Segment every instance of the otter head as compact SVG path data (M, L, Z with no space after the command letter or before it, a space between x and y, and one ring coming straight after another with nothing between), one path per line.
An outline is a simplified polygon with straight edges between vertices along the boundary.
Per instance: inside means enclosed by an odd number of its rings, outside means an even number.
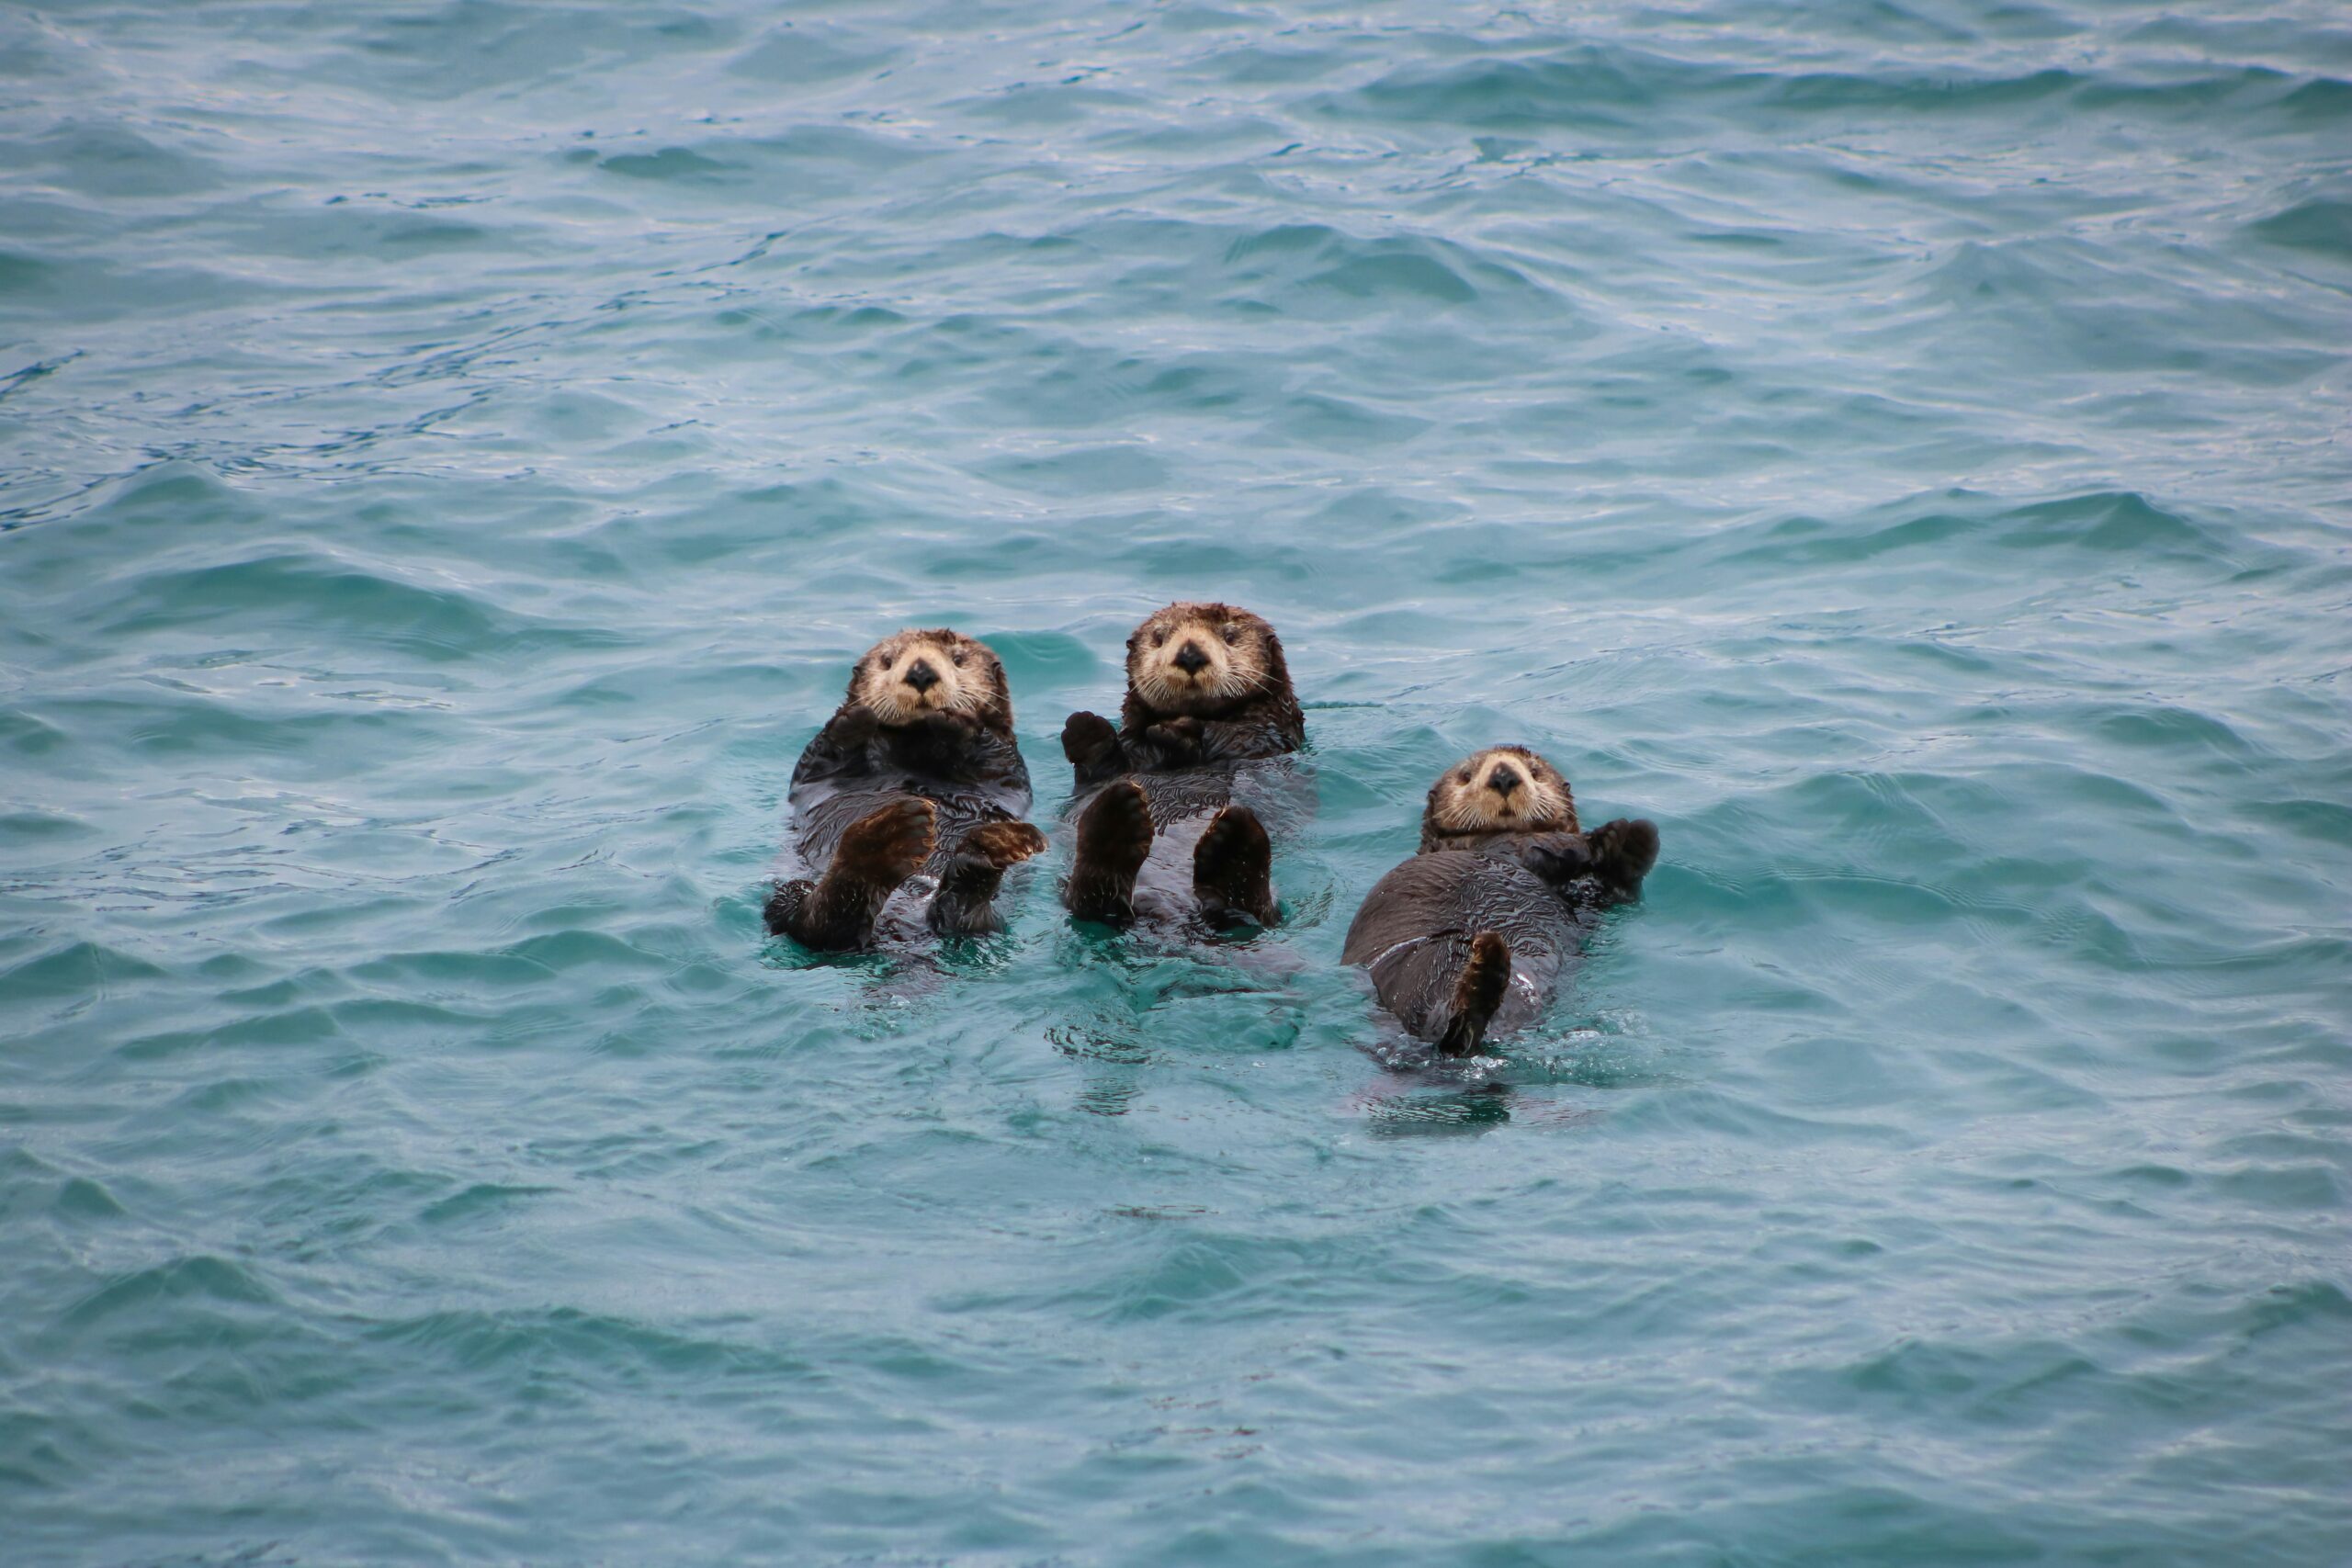
M1472 840L1490 834L1577 831L1578 823L1569 785L1558 770L1531 749L1507 744L1480 750L1449 769L1430 788L1423 818L1423 849L1448 840Z
M902 727L932 713L960 714L1007 736L1012 728L1008 682L1000 659L983 644L946 628L902 631L876 644L858 660L851 679L847 700L872 712L885 727Z
M1126 666L1130 693L1156 715L1216 717L1253 699L1288 691L1289 678L1281 646L1272 626L1251 612L1224 604L1186 602L1167 605L1146 619L1128 638Z

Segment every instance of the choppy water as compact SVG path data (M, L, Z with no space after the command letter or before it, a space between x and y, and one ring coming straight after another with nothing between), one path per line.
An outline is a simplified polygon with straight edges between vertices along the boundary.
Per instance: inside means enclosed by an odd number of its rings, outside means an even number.
M0 1525L9 1562L1758 1563L2343 1562L2352 1551L2352 28L2336 6L1703 1L1676 6L344 4L10 6L0 33ZM763 946L756 912L790 764L874 635L945 619L1004 652L1047 810L1064 714L1114 700L1119 637L1143 609L1195 592L1235 596L1284 628L1310 713L1320 813L1279 867L1295 922L1253 970L1078 936L1033 875L1006 940L953 960L945 987ZM1420 789L1453 755L1515 737L1559 760L1591 812L1656 817L1667 859L1541 1033L1466 1078L1392 1077L1360 1051L1375 1019L1335 959L1353 901L1410 843Z

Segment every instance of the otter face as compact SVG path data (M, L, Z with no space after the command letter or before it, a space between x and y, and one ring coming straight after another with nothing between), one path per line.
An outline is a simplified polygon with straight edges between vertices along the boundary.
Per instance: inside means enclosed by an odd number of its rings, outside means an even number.
M1010 697L1001 663L988 647L946 628L902 631L878 643L860 658L853 674L849 700L870 710L886 726L901 727L929 713L959 714L1010 728Z
M1578 827L1568 783L1552 764L1526 747L1510 745L1486 749L1462 761L1440 778L1430 792L1424 820L1427 829L1443 834L1575 831Z
M1171 604L1147 618L1129 638L1126 666L1130 690L1155 713L1210 716L1272 690L1279 682L1280 651L1271 625L1251 613L1222 603Z

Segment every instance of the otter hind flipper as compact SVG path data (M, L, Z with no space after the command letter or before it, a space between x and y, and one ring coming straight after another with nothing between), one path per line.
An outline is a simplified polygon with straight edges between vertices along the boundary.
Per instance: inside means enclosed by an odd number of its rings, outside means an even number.
M1604 823L1586 836L1592 874L1609 891L1624 899L1638 897L1642 883L1659 857L1660 840L1657 827L1647 818L1616 819Z
M922 865L934 843L936 809L930 801L909 796L861 817L844 831L824 876L813 884L801 880L781 886L768 903L766 913L771 930L820 951L840 951L865 944L889 896Z
M1435 1045L1441 1055L1458 1057L1476 1054L1487 1028L1504 998L1511 976L1511 949L1502 934L1491 931L1479 933L1472 942L1469 953L1456 980L1448 1024Z
M1193 877L1194 893L1204 919L1219 926L1245 919L1266 927L1277 923L1278 910L1271 882L1271 843L1262 823L1248 807L1227 805L1208 826L1195 847Z
M1019 821L994 821L975 826L965 834L942 875L926 917L931 929L942 936L967 936L991 933L1002 929L1002 921L993 904L1006 869L1043 852L1047 845L1044 834L1033 825Z
M1155 829L1144 789L1130 779L1108 785L1087 807L1079 819L1076 854L1066 889L1069 909L1082 919L1124 925L1133 919L1135 882L1153 843Z

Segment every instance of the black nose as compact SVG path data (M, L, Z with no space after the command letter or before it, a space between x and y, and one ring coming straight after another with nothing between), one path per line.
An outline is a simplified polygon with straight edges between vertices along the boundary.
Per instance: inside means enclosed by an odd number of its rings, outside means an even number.
M1188 640L1180 649L1174 659L1176 665L1189 675L1195 674L1208 664L1209 660L1197 643Z
M1515 772L1509 770L1498 770L1490 777L1490 786L1499 795L1507 799L1522 783L1521 776Z
M914 688L919 694L926 692L938 682L939 677L927 661L918 660L910 666L903 678L904 682Z

